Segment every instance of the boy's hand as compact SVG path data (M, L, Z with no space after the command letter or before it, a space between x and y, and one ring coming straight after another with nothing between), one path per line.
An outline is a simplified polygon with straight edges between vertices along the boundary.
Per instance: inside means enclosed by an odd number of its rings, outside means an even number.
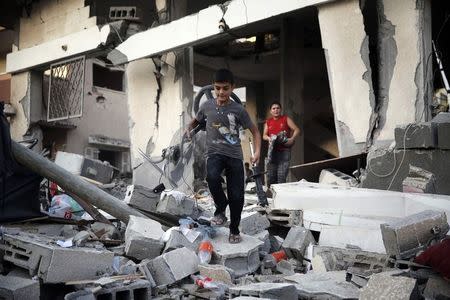
M259 161L260 155L259 151L257 152L255 152L251 159L252 164L257 164Z
M286 143L284 144L287 146L292 146L294 143L294 139L292 138L288 138Z

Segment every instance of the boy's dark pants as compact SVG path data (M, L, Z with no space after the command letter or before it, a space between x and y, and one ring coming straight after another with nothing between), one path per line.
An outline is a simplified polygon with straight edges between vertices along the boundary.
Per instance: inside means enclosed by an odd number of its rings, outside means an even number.
M230 205L230 234L239 234L239 225L244 202L244 174L243 161L239 159L233 158L218 154L214 154L209 156L207 160L207 182L211 193L215 203L216 209L214 215L223 214L224 216L227 205ZM221 175L223 170L225 170L227 189L228 200L225 195L222 186Z

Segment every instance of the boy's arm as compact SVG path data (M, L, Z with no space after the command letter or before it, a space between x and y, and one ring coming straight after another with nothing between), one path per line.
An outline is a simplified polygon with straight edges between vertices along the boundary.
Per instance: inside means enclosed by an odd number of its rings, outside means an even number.
M257 164L259 162L261 145L261 135L258 129L254 124L253 126L249 128L252 134L254 143L254 152L253 156L251 160L253 164Z
M296 137L300 134L300 130L296 124L293 121L290 117L287 117L287 124L289 128L290 128L293 133L292 134L290 138L289 136L287 143L286 141L285 145L289 146L293 144Z
M263 134L262 138L266 141L270 142L270 137L268 135L268 131L267 122L265 122L264 125Z

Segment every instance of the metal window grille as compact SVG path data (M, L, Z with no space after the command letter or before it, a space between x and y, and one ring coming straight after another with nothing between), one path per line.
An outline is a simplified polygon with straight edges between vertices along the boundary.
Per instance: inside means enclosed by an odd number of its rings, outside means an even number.
M50 65L49 87L48 100L47 121L55 121L78 117L82 117L82 112L84 93L85 61L85 57L83 56L56 63Z

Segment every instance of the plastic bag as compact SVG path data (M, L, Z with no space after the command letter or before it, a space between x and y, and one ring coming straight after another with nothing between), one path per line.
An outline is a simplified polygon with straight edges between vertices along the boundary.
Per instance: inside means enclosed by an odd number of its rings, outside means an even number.
M71 196L64 194L60 194L62 195L57 195L52 198L51 204L49 208L49 215L66 219L79 219L84 213L83 209Z

